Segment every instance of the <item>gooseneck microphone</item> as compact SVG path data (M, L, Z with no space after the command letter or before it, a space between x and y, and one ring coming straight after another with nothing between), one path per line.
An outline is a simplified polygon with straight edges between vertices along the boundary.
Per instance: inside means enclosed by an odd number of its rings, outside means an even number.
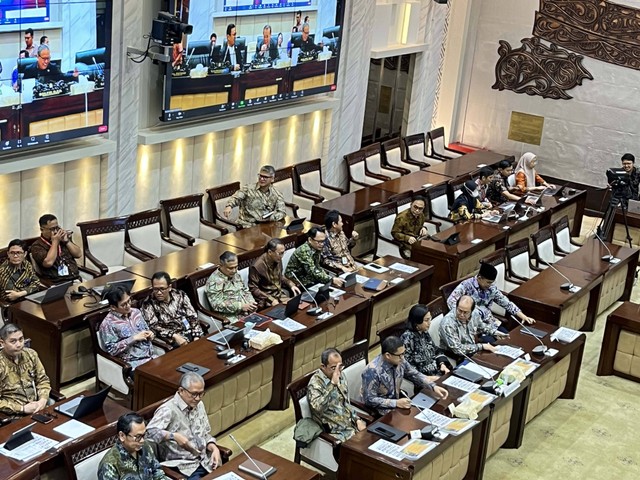
M314 316L318 316L322 313L322 309L319 306L315 298L308 290L305 286L299 279L296 274L292 271L291 273L298 282L302 287L307 294L311 297L313 302L314 302L315 306L314 308L307 309L307 314Z
M559 274L563 279L567 280L567 282L560 285L560 289L563 290L570 290L575 286L567 276L566 276L562 273L550 263L540 258L539 257L539 261L543 262L545 264L549 267L555 272Z
M460 354L470 362L477 366L488 375L490 380L482 384L481 388L482 390L490 393L495 394L496 390L496 385L495 374L492 375L487 369L461 351Z
M601 257L601 260L606 261L610 263L616 263L620 260L613 256L610 250L606 244L596 231L594 231L594 235L605 248L609 255L605 255Z
M231 348L230 344L229 344L227 339L222 332L217 323L212 317L209 317L222 338L226 345L227 349L217 353L217 357L223 359L228 359L236 355L235 349Z
M510 315L512 319L514 319L527 333L535 338L540 344L532 349L532 353L539 355L545 355L549 348L542 342L540 338L536 335L526 326L514 315Z
M423 421L428 425L420 430L422 438L426 440L442 440L439 428L429 421L426 415L423 415ZM416 403L414 404L412 401L411 405L415 406L423 414L425 409ZM411 399L405 392L401 390L400 393L406 398L411 401Z
M254 460L246 451L235 438L231 433L229 436L233 442L237 445L244 454L251 462L255 467L260 474L260 478L267 480L267 476L266 474L258 465Z

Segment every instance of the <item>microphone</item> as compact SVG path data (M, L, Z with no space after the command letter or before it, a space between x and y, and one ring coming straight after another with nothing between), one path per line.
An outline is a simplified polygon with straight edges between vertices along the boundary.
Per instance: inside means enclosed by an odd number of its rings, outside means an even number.
M613 256L610 250L606 244L597 232L598 231L594 231L594 235L605 248L607 250L608 254L608 255L603 256L602 255L601 260L606 261L610 263L618 263L619 261L620 260Z
M428 421L427 416L423 414L424 420L423 420L428 425L420 430L422 438L426 440L435 440L440 441L442 439L440 431L437 426ZM416 404L410 403L414 406L422 413L426 410L416 403ZM400 392L403 396L411 401L411 399L405 392L401 390Z
M524 221L528 220L529 217L527 216L530 211L531 207L527 207L523 215L518 218L518 221Z
M245 450L235 438L231 433L229 436L233 442L237 445L244 454L250 461L253 464L260 474L260 478L267 480L267 476L266 474L258 465L253 459Z
M98 74L99 75L103 75L103 71L96 60L94 56L92 56L92 60L97 70Z
M307 294L311 297L315 305L315 307L313 308L307 309L307 314L314 316L318 316L322 313L322 309L319 306L314 296L313 296L299 279L296 274L292 271L291 273L298 282L302 287Z
M549 348L543 343L539 337L534 334L531 330L520 321L519 321L515 315L510 315L512 319L514 319L525 331L536 339L540 344L532 349L532 353L539 355L545 355Z
M557 268L553 267L553 265L540 258L538 259L545 264L562 277L566 280L567 280L567 283L563 283L560 287L561 290L566 290L568 291L575 287L574 286L574 285L569 278L560 272Z
M481 385L481 389L489 393L496 394L496 387L495 374L493 375L484 367L462 352L458 352L470 362L476 365L488 375L490 379L489 381L485 382Z
M236 355L235 349L231 348L227 340L217 323L213 318L209 317L217 330L224 341L227 347L227 349L217 353L217 357L223 359L228 359Z

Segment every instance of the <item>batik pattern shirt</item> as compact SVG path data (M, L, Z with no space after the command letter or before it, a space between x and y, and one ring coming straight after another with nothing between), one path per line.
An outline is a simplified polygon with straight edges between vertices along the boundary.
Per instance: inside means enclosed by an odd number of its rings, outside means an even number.
M631 194L631 199L635 200L639 200L640 177L640 172L635 166L629 174L630 180L629 178L629 183Z
M288 293L282 289L286 286L291 287L296 284L283 276L282 262L272 262L264 252L254 263L249 269L249 273L248 286L251 293L258 304L259 308L265 308L272 305L274 300L282 301L288 298Z
M508 200L504 195L504 193L509 191L507 178L504 177L498 172L491 177L489 182L487 186L487 190L486 195L488 200L492 202L495 206Z
M472 355L477 352L482 350L482 343L476 343L476 335L483 334L493 335L497 331L497 326L484 323L478 309L474 309L468 322L464 323L458 320L455 309L447 313L441 322L439 330L440 338L443 345L454 354L459 357Z
M428 332L420 332L413 330L406 330L400 337L405 347L405 360L417 369L420 373L430 376L439 375L443 374L435 358L445 353L436 346Z
M25 347L15 360L6 356L4 352L0 352L0 411L10 415L22 413L22 407L31 402L48 399L51 388L49 379L36 351Z
M300 281L306 287L312 286L318 283L327 283L332 277L320 266L320 252L311 247L308 241L295 250L290 259L285 272L286 278L295 278L296 275Z
M358 419L356 411L349 402L348 386L343 375L340 376L339 385L334 385L331 381L321 370L317 370L311 378L307 388L307 397L313 419L334 437L343 442L352 437L357 432L356 423Z
M426 215L424 212L417 216L414 216L410 208L398 214L394 222L391 232L392 237L396 240L401 242L406 248L411 248L408 238L413 237L417 238L427 219Z
M470 220L474 214L481 214L484 207L477 197L472 197L470 198L465 195L460 195L454 202L450 213L449 218L455 222Z
M30 262L24 259L19 265L14 265L7 261L3 262L0 266L0 300L4 301L8 301L5 290L14 290L20 292L25 291L29 294L39 291L42 287L41 283L36 275Z
M405 360L396 366L384 360L382 354L380 354L372 360L362 372L362 397L365 405L376 410L382 416L397 407L397 401L400 397L400 389L403 378L423 387L433 388L435 384L429 381L428 378Z
M191 475L201 464L207 471L211 472L210 460L207 456L207 445L215 442L215 438L211 435L211 429L206 410L201 401L195 408L189 407L177 392L173 398L158 407L147 427L147 437L163 447L163 456L160 460L164 466L177 467L179 471L185 475ZM191 452L181 447L174 441L169 441L170 433L180 433L187 438L192 447L199 451L201 455L195 455Z
M48 268L42 265L52 244L41 237L34 242L30 248L30 254L38 265L42 277L52 280L57 283L70 280L74 280L79 278L79 269L75 259L67 247L66 243L59 242L57 257L53 265ZM64 276L59 275L58 268L64 265L68 268L68 275Z
M494 321L491 307L494 302L498 305L506 310L509 314L516 316L521 310L503 294L495 285L491 285L488 289L484 290L479 287L476 275L463 281L456 287L447 300L447 304L450 310L455 311L458 300L463 296L468 294L475 302L475 306L482 318L483 322L490 323Z
M137 457L131 456L118 439L115 445L107 452L100 462L98 470L98 480L172 480L165 475L149 444L145 442L141 450L137 452Z
M237 222L245 228L253 226L257 223L268 221L278 221L284 219L286 215L285 204L284 199L281 193L271 185L267 191L263 192L257 183L253 185L246 185L232 195L226 205L232 207L239 206L239 214ZM263 215L273 212L273 214L265 219Z
M207 283L206 290L207 297L212 311L219 313L228 318L230 322L234 322L238 321L240 316L244 315L242 308L243 304L251 303L255 301L247 286L245 286L238 272L230 278L217 269L210 277Z
M100 325L99 332L102 344L107 352L111 355L120 358L127 363L134 369L138 366L156 357L153 348L151 340L134 341L133 337L140 332L150 330L139 309L132 308L128 316L112 311L107 315Z
M327 267L341 271L343 266L347 267L352 270L356 269L355 261L349 249L355 245L355 240L347 238L343 231L336 233L328 231L321 256L322 263Z
M169 293L170 302L156 300L152 295L148 296L142 304L141 308L144 318L146 318L150 329L155 333L157 337L170 344L173 344L173 335L178 334L186 338L190 337L194 339L200 338L203 334L202 328L199 323L197 314L192 305L187 295L183 291L172 289Z

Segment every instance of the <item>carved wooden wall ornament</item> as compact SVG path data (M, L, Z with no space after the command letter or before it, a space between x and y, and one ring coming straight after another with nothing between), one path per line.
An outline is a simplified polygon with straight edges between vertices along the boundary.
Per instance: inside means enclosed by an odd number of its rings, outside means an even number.
M582 84L583 79L593 79L592 75L582 66L581 61L583 57L559 48L555 45L547 46L541 43L538 38L526 38L521 40L522 47L513 49L508 42L500 39L498 51L500 58L495 66L496 81L492 88L499 90L510 90L516 93L525 93L529 95L538 95L544 98L561 99L572 99L565 91Z
M640 10L638 9L601 0L540 0L540 11L536 12L533 35L584 55L613 64L640 70Z

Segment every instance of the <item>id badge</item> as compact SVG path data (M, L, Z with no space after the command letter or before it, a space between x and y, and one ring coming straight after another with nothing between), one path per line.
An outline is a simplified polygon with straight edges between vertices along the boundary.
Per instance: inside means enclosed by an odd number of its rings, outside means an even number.
M58 268L58 276L68 276L69 274L69 270L66 264L61 264Z
M342 260L342 264L345 266L348 265L348 261L347 257L345 257L343 256L341 260Z

